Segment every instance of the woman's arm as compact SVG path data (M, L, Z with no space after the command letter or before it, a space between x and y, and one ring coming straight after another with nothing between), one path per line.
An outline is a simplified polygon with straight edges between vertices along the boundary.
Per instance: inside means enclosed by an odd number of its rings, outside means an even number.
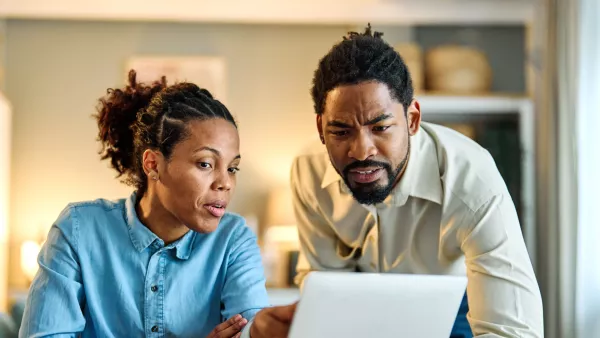
M79 261L77 252L79 225L74 215L75 211L73 207L66 207L50 230L46 241L39 255L38 260L40 268L30 288L19 334L19 338L42 337L75 337L77 333L82 332L86 323L82 310L85 301Z
M253 319L257 312L263 308L269 306L268 296L266 291L264 271L260 251L257 242L256 237L248 227L244 225L239 227L234 231L232 248L228 256L227 269L224 286L222 291L221 298L224 306L222 312L223 318L230 318L236 314L240 314L249 321Z

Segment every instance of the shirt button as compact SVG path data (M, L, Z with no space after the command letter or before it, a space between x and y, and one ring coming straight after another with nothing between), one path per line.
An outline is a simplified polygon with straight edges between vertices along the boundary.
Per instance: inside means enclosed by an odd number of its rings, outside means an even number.
M158 332L158 328L156 325L152 327L151 330L153 332Z
M151 290L152 292L156 292L158 289L159 288L155 285L153 285L152 287L151 285Z

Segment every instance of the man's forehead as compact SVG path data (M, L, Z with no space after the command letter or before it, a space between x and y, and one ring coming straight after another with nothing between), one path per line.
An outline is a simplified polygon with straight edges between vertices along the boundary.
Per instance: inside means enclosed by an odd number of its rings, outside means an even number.
M382 112L393 113L392 110L396 108L397 103L393 98L386 85L379 83L368 82L354 85L341 86L334 89L328 93L325 106L324 113L325 117L345 118L370 117L374 117Z
M352 123L356 122L363 123L367 121L370 121L384 115L388 116L388 118L398 116L399 114L403 114L403 107L399 104L393 104L387 105L375 104L364 108L344 109L333 109L326 111L323 115L324 120L328 122L331 121L338 121L348 123Z

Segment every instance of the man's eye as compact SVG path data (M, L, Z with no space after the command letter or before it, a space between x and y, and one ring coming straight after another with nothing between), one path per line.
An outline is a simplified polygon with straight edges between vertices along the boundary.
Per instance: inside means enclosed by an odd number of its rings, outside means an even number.
M347 135L347 131L343 130L339 131L331 131L331 135L332 134L336 136L343 136Z
M232 167L228 169L230 173L235 174L238 172L239 172L240 169L237 167Z
M377 132L382 132L388 129L390 127L388 126L376 126L372 129Z

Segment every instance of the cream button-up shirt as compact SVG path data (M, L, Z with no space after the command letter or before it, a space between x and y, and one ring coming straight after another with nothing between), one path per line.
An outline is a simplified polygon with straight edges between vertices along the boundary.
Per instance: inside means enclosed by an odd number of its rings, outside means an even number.
M422 122L420 130L411 139L411 152L405 173L391 194L384 202L373 206L361 205L355 200L339 175L332 166L326 150L322 145L297 157L292 165L291 182L301 247L296 283L300 285L308 272L318 270L354 271L417 274L466 275L468 279L467 293L469 306L468 320L475 337L543 337L543 313L541 295L525 245L517 213L506 186L492 158L486 150L470 139L448 128Z

